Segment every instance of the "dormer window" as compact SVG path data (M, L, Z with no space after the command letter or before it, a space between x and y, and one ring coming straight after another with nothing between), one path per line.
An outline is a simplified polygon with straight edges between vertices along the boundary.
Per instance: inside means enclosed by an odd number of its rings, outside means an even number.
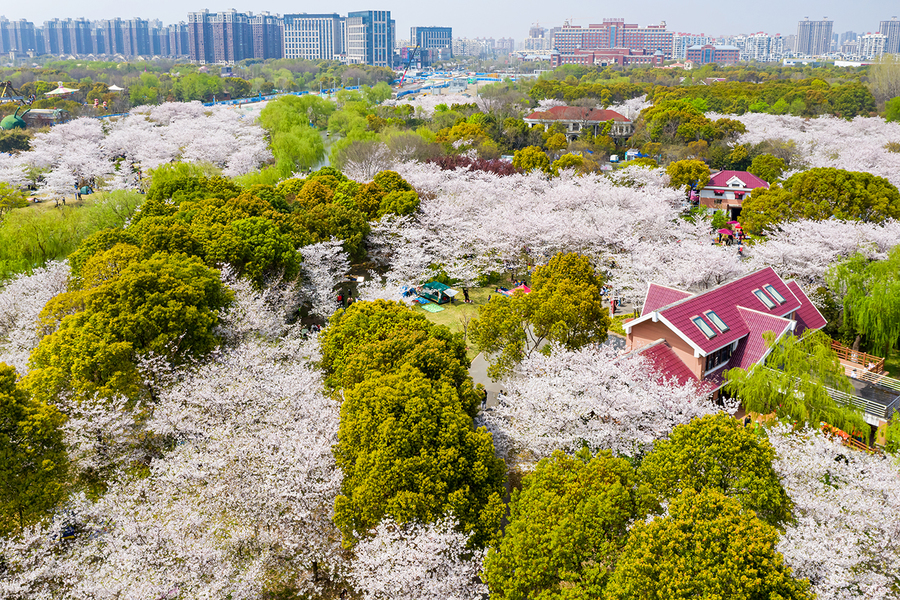
M707 339L711 339L716 336L716 332L712 328L701 316L696 316L691 318L691 320L700 330L707 338Z
M785 298L770 284L766 284L768 285L763 286L766 292L770 295L780 304L784 304L786 302Z
M753 293L768 309L772 309L776 307L776 304L766 293L759 289L753 291Z
M707 311L705 314L706 316L720 332L724 333L730 329L724 321L713 311Z

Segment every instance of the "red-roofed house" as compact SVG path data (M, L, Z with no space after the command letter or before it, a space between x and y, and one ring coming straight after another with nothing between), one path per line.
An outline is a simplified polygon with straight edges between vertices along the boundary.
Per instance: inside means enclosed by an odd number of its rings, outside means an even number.
M752 190L758 188L769 189L769 184L755 175L744 171L720 171L711 175L709 183L700 191L699 202L702 206L719 210L724 210L733 221L740 214L743 201L750 197Z
M562 106L557 106L545 111L537 111L522 119L529 125L539 124L544 126L545 131L554 124L559 123L565 127L566 135L569 140L575 139L585 130L591 131L596 136L603 124L611 122L611 130L608 135L615 137L627 138L633 134L633 122L615 111L593 108Z
M762 333L772 331L778 339L789 332L797 334L806 329L821 329L827 322L795 282L785 282L769 267L701 293L694 294L654 284L649 287L641 316L625 324L626 334L626 350L644 355L666 377L680 382L690 375L713 392L722 387L722 372L728 368L748 368L763 361L768 353Z

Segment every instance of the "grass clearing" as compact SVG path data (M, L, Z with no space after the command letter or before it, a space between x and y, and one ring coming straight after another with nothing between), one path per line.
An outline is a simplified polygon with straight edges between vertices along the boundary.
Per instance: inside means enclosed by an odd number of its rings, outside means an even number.
M478 316L479 307L487 302L489 296L495 292L496 287L469 288L469 295L471 303L464 302L461 286L457 288L461 291L455 302L441 305L444 310L438 313L431 313L426 311L418 304L413 305L413 310L423 315L433 323L446 326L452 333L465 333L469 323ZM468 344L470 340L466 339L467 355L471 361L478 353L476 349Z

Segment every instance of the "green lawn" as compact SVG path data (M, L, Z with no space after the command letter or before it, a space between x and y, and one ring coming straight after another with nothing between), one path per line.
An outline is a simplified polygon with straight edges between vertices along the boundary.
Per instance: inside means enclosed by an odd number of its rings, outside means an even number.
M419 304L414 305L414 310L436 324L447 326L454 333L463 332L467 321L478 317L478 307L485 304L489 295L495 292L496 287L469 288L470 304L465 304L461 287L456 287L460 292L453 304L444 304L440 306L445 310L437 313L426 312ZM469 359L474 358L477 354L477 349L468 345L470 341L466 340Z

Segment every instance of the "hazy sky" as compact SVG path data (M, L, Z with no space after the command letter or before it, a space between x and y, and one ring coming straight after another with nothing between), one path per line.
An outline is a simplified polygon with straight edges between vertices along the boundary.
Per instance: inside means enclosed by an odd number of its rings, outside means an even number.
M755 0L751 2L714 2L710 0L685 0L681 2L650 0L604 7L598 3L575 0L540 1L536 0L445 0L441 1L403 0L372 1L342 0L297 3L286 0L232 0L228 3L205 4L214 0L162 0L137 2L133 0L94 0L90 2L63 0L32 0L25 2L6 2L0 13L12 20L24 18L38 25L51 18L159 18L166 24L186 20L187 12L206 8L213 12L232 8L244 12L298 13L335 12L344 15L349 11L370 9L391 10L398 27L397 38L408 39L410 26L440 25L453 27L455 37L513 37L517 42L526 37L529 26L537 21L544 27L560 26L566 18L578 25L601 22L604 17L623 18L629 23L652 24L666 21L668 30L715 35L764 32L785 35L796 33L797 22L807 16L814 21L827 17L834 21L834 32L855 31L859 33L878 30L879 21L900 15L900 4L895 0L875 0L802 2L798 0Z

